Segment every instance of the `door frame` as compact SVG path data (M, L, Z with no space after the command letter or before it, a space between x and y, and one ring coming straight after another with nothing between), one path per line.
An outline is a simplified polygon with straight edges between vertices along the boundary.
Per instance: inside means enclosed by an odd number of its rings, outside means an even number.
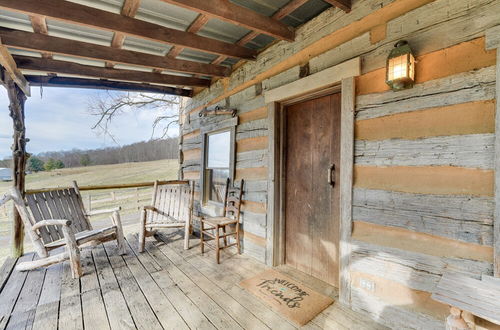
M360 74L360 62L357 58L267 92L265 96L268 109L269 137L268 191L266 259L267 264L271 266L278 266L284 264L285 258L285 247L284 188L285 160L284 131L285 123L284 108L289 105L339 92L341 93L341 109L340 194L339 277L339 301L343 304L350 306L351 301L350 268L352 220L352 199L354 148L355 77ZM304 90L304 86L308 86L310 90ZM293 87L302 86L298 89Z

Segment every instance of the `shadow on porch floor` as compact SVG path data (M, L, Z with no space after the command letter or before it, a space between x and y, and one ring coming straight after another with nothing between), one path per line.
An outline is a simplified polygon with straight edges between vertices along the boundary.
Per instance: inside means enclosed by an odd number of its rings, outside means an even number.
M122 257L117 255L115 243L111 242L91 249L82 250L82 262L85 275L79 280L72 280L68 263L55 265L48 268L22 273L11 271L14 263L7 262L0 271L0 329L140 329L269 329L296 329L295 325L283 318L238 285L240 281L264 270L265 266L245 256L225 253L221 264L217 265L212 251L201 256L197 238L191 240L191 249L186 251L182 246L182 235L176 231L160 234L157 239L148 239L145 253L139 254L135 249L137 245L137 235L128 235L128 254ZM335 302L303 328L313 329L385 329L379 325ZM335 289L285 267L279 270L321 292L336 298ZM33 254L28 254L20 258L24 260L34 258Z

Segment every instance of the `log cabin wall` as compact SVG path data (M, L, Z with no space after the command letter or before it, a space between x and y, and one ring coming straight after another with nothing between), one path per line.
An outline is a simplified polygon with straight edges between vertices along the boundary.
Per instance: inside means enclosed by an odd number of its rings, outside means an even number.
M197 114L203 107L230 106L238 109L239 123L236 129L236 179L247 179L242 217L244 252L262 262L269 262L270 239L266 235L272 219L266 219L268 175L268 110L261 93L299 79L306 64L312 74L359 56L362 61L361 74L356 80L355 154L353 200L353 224L351 266L351 308L366 313L376 320L394 328L442 329L449 307L431 300L430 293L444 271L452 270L478 278L482 273L493 274L494 155L495 119L496 53L485 49L485 30L499 24L500 0L356 0L349 15L333 7L298 29L296 42L278 42L259 55L257 61L243 64L229 78L221 79L185 103L182 110L181 167L183 178L199 181L201 162L200 120ZM385 83L385 61L395 41L407 39L417 58L415 88L398 92L390 91ZM216 122L223 117L213 117L205 121Z

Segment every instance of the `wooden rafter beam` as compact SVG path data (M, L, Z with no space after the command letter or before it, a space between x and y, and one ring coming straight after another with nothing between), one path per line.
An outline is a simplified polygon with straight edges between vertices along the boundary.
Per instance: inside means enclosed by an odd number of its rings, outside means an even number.
M141 0L125 0L122 7L121 11L121 15L128 17L134 17L139 9ZM113 37L111 44L111 47L116 48L122 48L125 39L125 35L120 32L114 32ZM106 66L112 68L114 65L114 63L106 62Z
M162 0L162 1L202 13L210 17L214 17L238 25L243 26L251 30L255 30L279 39L293 41L295 37L294 31L287 25L279 21L256 12L252 10L235 4L227 0Z
M195 86L206 87L210 85L210 80L197 78L187 77L157 73L99 67L79 64L77 63L57 60L15 55L13 57L19 69L43 72L77 75L97 78L136 82L170 85L191 86Z
M122 33L125 35L151 40L157 42L194 49L199 51L245 59L254 59L258 53L255 50L209 38L200 36L192 33L169 28L159 25L136 19L63 0L0 0L0 8L30 15L41 15L53 19L109 31Z
M297 9L301 6L305 4L308 0L291 0L288 4L284 6L271 16L274 20L279 20L287 16ZM239 40L236 44L243 46L257 37L260 33L257 31L251 31ZM218 65L228 58L227 56L220 56L211 63Z
M77 78L59 77L41 76L27 75L26 78L32 86L55 87L78 88L93 89L116 90L123 91L138 92L157 93L190 97L192 96L192 90L161 86L123 82L111 81L105 80L91 79Z
M30 19L34 32L37 33L48 35L48 28L46 22L46 18L43 16L36 15L34 16L30 16ZM52 58L52 54L48 53L44 53L41 55L45 58Z
M24 76L18 68L12 56L6 47L5 47L0 40L0 64L5 70L5 74L8 74L12 80L22 91L26 96L30 96L30 86L28 82Z
M209 17L203 14L201 14L197 16L197 17L189 27L188 26L187 32L196 33L202 29L204 25L208 22L209 18ZM174 58L178 56L184 49L184 47L176 46L171 49L167 55Z
M334 6L339 8L347 13L349 13L351 10L351 5L352 7L351 0L323 0L333 6Z
M6 46L22 49L43 52L49 52L58 54L78 57L112 62L159 69L215 76L227 76L231 73L229 68L222 66L168 58L163 56L152 55L123 49L115 49L110 47L61 38L8 29L4 28L0 28L0 37Z

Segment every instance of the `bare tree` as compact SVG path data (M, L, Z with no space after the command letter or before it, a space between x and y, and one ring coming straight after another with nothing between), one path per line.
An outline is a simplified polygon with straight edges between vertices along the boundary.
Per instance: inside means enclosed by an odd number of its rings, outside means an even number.
M160 138L168 137L169 129L178 124L180 98L175 96L160 94L132 93L118 92L109 91L89 100L89 112L98 118L95 124L92 128L98 130L103 134L107 135L116 142L110 130L110 123L118 116L127 111L139 109L161 110L161 114L154 120L151 137L153 138L156 131L161 128L162 133Z

